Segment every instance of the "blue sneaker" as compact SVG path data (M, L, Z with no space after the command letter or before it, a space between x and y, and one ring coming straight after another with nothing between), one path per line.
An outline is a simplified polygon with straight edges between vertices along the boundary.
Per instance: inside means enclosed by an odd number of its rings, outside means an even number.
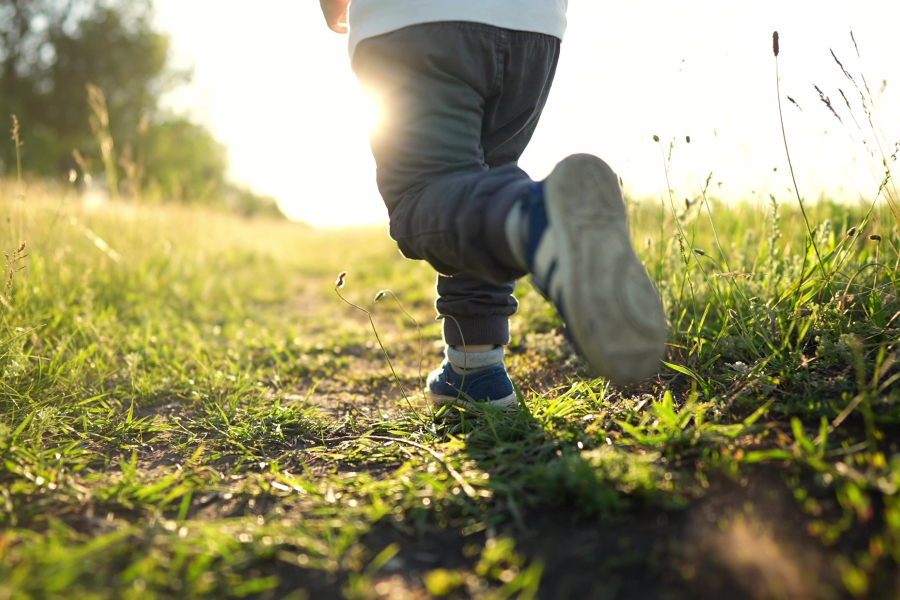
M537 184L528 207L528 236L526 256L534 284L555 306L566 324L567 334L583 358L602 375L618 384L636 383L658 372L665 349L667 326L663 306L658 293L631 245L624 201L617 176L607 164L595 156L581 154L570 156L559 163L544 182Z
M511 381L503 364L495 365L464 376L453 369L446 359L440 367L430 374L426 383L426 393L433 405L438 407L451 403L468 407L486 404L501 408L514 408L518 406L518 399Z

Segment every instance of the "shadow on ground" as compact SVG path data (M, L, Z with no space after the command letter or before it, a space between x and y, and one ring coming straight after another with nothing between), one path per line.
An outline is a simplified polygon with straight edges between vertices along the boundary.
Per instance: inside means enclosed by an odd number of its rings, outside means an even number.
M373 579L371 588L378 598L431 598L426 581L436 572L451 573L446 598L490 597L501 590L504 578L486 587L479 571L480 553L495 540L512 540L516 554L522 558L521 568L537 564L543 569L536 597L555 600L580 599L706 599L849 599L836 564L841 553L853 552L853 548L828 548L807 533L807 518L800 512L780 471L773 467L757 467L732 478L721 474L709 480L705 494L675 509L638 502L621 511L591 514L569 500L514 512L486 527L437 526L438 517L426 510L402 522L385 518L361 541L372 558L393 545L399 551ZM283 597L301 587L313 598L346 598L347 574L328 576L282 565L279 573L282 583L274 597ZM484 448L470 447L468 452L491 477L491 489L499 503L510 488L498 461L485 459ZM582 470L568 463L565 469L599 473L590 463ZM890 593L873 593L872 598L895 597ZM598 480L587 485L607 486L609 482Z

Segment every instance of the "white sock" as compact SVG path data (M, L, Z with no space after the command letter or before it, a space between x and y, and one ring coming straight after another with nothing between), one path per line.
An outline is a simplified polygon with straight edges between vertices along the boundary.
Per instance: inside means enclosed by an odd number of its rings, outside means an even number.
M505 356L505 350L504 346L498 346L493 350L486 352L472 353L457 349L448 345L445 349L445 355L453 370L459 374L468 374L480 371L498 364L502 364Z

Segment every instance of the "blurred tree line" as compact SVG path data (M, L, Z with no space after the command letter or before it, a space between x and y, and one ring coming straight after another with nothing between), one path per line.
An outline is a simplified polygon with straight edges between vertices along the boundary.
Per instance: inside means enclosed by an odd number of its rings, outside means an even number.
M171 67L168 36L153 29L153 0L0 0L0 118L11 125L11 114L19 117L23 164L28 174L48 178L66 177L73 169L89 176L103 175L110 194L224 205L247 214L282 215L273 198L262 197L227 182L227 150L205 127L161 109L162 95L190 82L190 72ZM9 175L16 169L15 144L0 142L0 175Z

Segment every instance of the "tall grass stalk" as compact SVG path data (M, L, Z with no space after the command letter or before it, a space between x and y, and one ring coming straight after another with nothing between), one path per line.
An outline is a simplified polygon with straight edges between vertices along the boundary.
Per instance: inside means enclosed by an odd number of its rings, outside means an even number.
M110 122L106 97L100 88L88 82L86 86L89 106L91 110L90 125L100 147L105 169L107 188L110 195L114 198L118 196L118 175L114 144L110 129Z
M17 169L17 182L21 187L23 184L23 173L22 166L21 149L23 145L20 135L20 125L16 115L11 115L12 123L12 127L11 131L12 135L12 140L14 141Z
M418 337L419 345L418 375L421 394L422 392L423 401L427 402L425 395L425 382L422 370L424 362L424 340L420 323L408 312L394 292L388 289L383 289L378 292L375 297L374 302L378 302L387 295L390 295L396 304L408 319L412 321L416 328Z
M11 115L12 123L11 138L14 143L17 168L17 184L16 197L22 200L25 196L25 187L23 174L21 150L24 143L21 138L20 131L20 124L16 115ZM10 257L4 251L9 277L8 281L10 288L16 267L16 263L21 259L20 255L25 246L25 234L24 211L19 211L18 226L18 240L22 245L14 254L10 265ZM8 289L7 299L11 301L10 291Z
M793 185L812 246L815 252L825 285L829 278L825 270L824 264L816 242L814 233L802 199L793 169L785 128L782 107L780 88L780 77L778 59L780 51L779 35L776 30L773 34L773 52L775 59L776 81L776 86L779 114L779 118L789 169L793 183ZM803 282L801 277L801 281L798 287L798 294L802 293L802 286Z
M341 294L340 290L344 287L346 280L347 272L341 272L335 282L334 289L335 293L343 302L356 309L366 314L369 321L377 342L389 367L393 377L399 388L408 406L413 412L417 419L424 422L418 412L413 405L397 373L382 341L379 335L371 312L348 300Z

